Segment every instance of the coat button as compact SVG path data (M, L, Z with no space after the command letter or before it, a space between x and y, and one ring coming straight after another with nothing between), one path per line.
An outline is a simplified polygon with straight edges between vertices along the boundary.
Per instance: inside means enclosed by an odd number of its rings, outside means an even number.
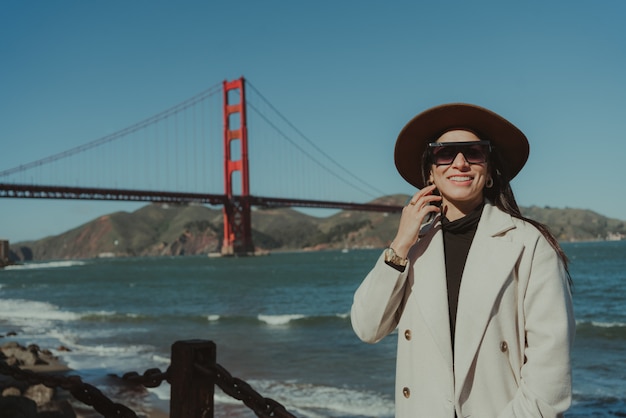
M500 344L500 348L501 352L506 352L508 349L508 345L506 341L502 341Z
M407 329L406 331L405 329L404 336L406 340L411 340L411 330Z
M409 398L410 396L410 389L408 387L404 387L403 390L403 395L405 398Z

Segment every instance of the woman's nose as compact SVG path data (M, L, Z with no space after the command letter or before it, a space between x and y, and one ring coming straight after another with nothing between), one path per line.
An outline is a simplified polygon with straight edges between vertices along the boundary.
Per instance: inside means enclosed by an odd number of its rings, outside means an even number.
M470 165L466 159L463 153L459 152L453 161L452 165L456 167L467 167Z

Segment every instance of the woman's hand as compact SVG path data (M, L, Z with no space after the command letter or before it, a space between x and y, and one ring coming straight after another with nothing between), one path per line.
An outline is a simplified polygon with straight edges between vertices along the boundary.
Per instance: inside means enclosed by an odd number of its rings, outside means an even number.
M417 192L403 209L397 233L391 245L391 246L399 257L407 257L409 249L417 242L421 226L426 216L432 213L440 213L440 207L431 204L442 200L441 196L432 193L436 190L436 185L429 185Z

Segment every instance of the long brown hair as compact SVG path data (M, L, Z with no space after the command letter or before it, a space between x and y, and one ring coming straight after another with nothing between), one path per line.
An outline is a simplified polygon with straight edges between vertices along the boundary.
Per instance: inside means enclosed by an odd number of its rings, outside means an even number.
M562 262L567 275L568 281L571 287L572 281L568 266L568 258L555 237L546 225L530 218L523 216L514 196L510 183L509 178L506 174L506 168L496 148L492 144L492 149L489 158L489 165L491 177L493 180L493 186L484 189L484 196L502 211L516 218L531 224L540 231L555 251ZM433 162L432 161L428 147L422 157L422 174L425 184L427 184Z

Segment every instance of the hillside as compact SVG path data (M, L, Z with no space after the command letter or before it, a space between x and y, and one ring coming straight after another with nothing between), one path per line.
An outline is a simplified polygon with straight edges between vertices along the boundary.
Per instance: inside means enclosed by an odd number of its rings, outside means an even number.
M206 254L221 251L223 223L222 211L199 205L153 205L145 206L134 212L118 212L103 216L62 234L34 241L11 244L11 255L15 261L24 260L74 259L114 256L162 256ZM348 248L384 248L395 234L400 215L372 212L343 211L325 218L314 217L292 209L254 209L252 216L253 242L259 251L314 250ZM574 209L541 208L535 206L521 209L524 215L546 224L561 241L580 241L612 239L626 236L626 222L608 218L588 210ZM395 195L376 199L373 203L403 205L408 197L404 195Z
M546 207L542 208L535 206L526 208L522 208L522 213L526 216L548 225L550 229L557 237L561 241L583 241L613 239L625 239L626 231L626 221L608 218L589 210L567 208L563 209Z

